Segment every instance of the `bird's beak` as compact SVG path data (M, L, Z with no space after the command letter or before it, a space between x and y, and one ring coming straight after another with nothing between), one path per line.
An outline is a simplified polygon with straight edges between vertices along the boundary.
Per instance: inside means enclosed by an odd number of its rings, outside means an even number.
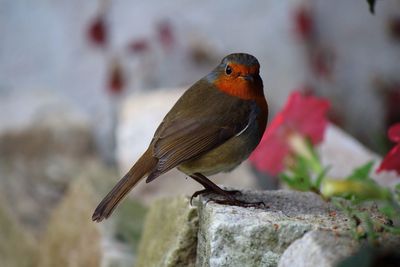
M247 81L252 82L254 81L254 79L252 75L245 75L240 77Z

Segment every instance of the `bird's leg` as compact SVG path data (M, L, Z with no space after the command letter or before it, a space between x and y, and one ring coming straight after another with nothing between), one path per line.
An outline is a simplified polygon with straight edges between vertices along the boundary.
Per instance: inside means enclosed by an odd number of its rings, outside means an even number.
M205 189L198 191L195 192L192 197L195 197L202 194L209 193L213 192L219 195L227 196L236 194L240 194L242 193L238 190L225 190L221 188L214 183L205 176L200 173L196 173L189 176L204 186Z
M198 196L203 194L214 193L218 194L213 189L209 188L205 188L205 189L197 191L191 196L190 201L191 206L192 204L192 199ZM238 190L226 190L220 189L222 190L226 193L230 195L235 195L235 194L239 195L242 193Z
M191 196L190 200L190 204L192 204L192 199L202 194L213 193L215 193L221 195L221 194L224 195L229 194L215 184L206 177L200 174L200 173L196 173L189 176L201 184L205 189L197 191Z
M198 191L195 192L192 196L190 201L192 202L192 199L197 196L202 194L209 193L213 193L224 196L225 198L224 200L212 199L211 200L219 204L232 205L247 207L252 206L257 206L264 205L264 203L262 202L252 203L248 203L237 199L232 196L237 193L241 193L240 191L236 190L224 190L218 186L210 180L205 176L200 173L195 173L189 176L201 184L205 187L205 189Z
M212 201L219 204L226 205L234 206L247 207L251 207L260 208L261 206L265 208L266 207L267 207L264 202L260 201L258 202L248 202L240 200L233 198L233 200L231 199L209 199Z

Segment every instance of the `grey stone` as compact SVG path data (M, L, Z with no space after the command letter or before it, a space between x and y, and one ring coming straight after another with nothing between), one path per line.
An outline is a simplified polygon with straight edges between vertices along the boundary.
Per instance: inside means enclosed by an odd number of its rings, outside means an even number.
M143 211L136 202L127 199L107 222L99 225L91 221L90 217L95 207L110 189L119 177L113 167L104 165L94 145L95 141L91 123L83 114L72 105L49 90L21 93L11 93L5 97L0 94L0 187L1 205L7 208L7 213L0 212L0 221L7 230L7 224L17 225L6 235L0 234L0 240L9 239L9 243L3 242L4 248L0 246L0 266L25 266L25 262L30 266L36 266L31 262L39 260L41 266L49 266L75 264L82 266L132 266L143 222L142 218L134 217L143 215ZM32 245L35 249L40 247L40 251L28 252ZM90 242L90 249L82 249L82 245L88 247ZM25 241L25 236L33 240ZM26 254L26 258L21 257L20 254Z
M51 112L34 112L30 120L16 127L3 128L0 132L0 192L7 203L13 203L10 206L18 221L22 223L26 228L36 233L41 232L45 225L51 210L58 204L69 184L81 171L86 162L93 160L95 153L93 144L94 142L90 126L87 121L66 110L54 108Z
M1 231L0 236L0 265L6 267L26 267L37 266L37 258L38 250L34 240L33 236L28 233L24 231L23 227L18 223L9 211L8 207L3 205L4 202L0 195L0 227Z
M323 258L325 266L329 266L338 260L348 255L358 247L349 236L351 224L347 217L329 202L324 201L320 196L314 193L283 190L276 191L242 191L242 195L237 197L248 202L255 202L263 201L266 206L246 207L231 206L218 204L211 200L219 197L211 194L202 196L194 201L194 207L189 205L187 197L170 197L156 201L151 207L145 222L145 227L138 254L137 266L198 266L202 267L239 266L277 266L282 255L299 255L305 250L310 254L309 258L318 263L318 257ZM308 266L308 257L300 258L291 258L282 260L283 266ZM375 206L363 206L363 210L370 214L372 218L379 219ZM299 265L292 264L297 260ZM300 245L295 240L301 240ZM304 238L308 243L304 245Z
M281 257L279 262L278 267L290 267L294 266L301 267L334 267L338 262L354 253L358 247L358 243L349 236L336 234L330 231L325 231L315 230L306 234L301 238L292 243L286 250Z
M127 199L120 205L111 218L100 224L91 221L91 215L95 207L113 184L110 178L116 177L116 171L106 167L96 161L91 162L82 162L81 170L70 184L57 205L52 209L44 231L38 240L40 248L39 259L39 266L108 266L130 267L134 262L143 222L144 208L134 201Z
M139 257L135 267L165 267L194 266L196 258L196 250L198 226L198 219L197 208L190 205L188 197L179 196L175 197L166 198L155 201L151 206L145 222L145 226L138 253Z
M79 266L95 267L100 266L102 258L102 242L103 236L98 226L90 220L90 215L96 203L96 195L90 182L91 174L98 174L99 168L95 168L86 173L82 173L70 186L62 200L52 213L47 227L40 244L40 253L38 266L48 267L55 266L64 266L68 267Z
M322 229L333 231L338 233L345 232L349 227L349 223L344 215L338 212L337 209L314 193L279 190L280 191L244 191L241 199L252 202L262 201L268 206L257 208L247 208L222 205L209 201L211 196L201 197L199 208L199 227L197 253L197 266L276 266L280 257L291 243L311 230Z
M329 178L342 179L352 173L353 170L371 161L374 161L374 165L373 170L376 170L381 160L381 157L366 147L356 139L346 132L333 124L329 124L326 130L324 140L317 149L319 153L321 161L324 166L330 166L328 173ZM399 182L399 176L394 172L387 172L385 171L378 174L374 171L369 175L378 183L384 186L393 187Z

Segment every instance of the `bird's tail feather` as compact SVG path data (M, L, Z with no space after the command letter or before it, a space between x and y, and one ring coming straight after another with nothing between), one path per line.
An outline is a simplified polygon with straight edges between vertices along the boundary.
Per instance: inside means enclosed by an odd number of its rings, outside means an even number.
M120 202L141 179L154 169L157 163L156 159L152 157L151 153L148 149L128 172L114 187L106 196L100 203L95 210L92 216L93 221L99 222L109 217Z

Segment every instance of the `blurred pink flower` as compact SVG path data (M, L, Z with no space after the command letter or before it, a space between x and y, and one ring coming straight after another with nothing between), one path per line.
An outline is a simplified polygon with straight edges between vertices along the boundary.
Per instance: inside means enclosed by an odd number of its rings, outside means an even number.
M300 6L295 10L294 15L294 21L295 31L298 36L304 40L309 40L311 39L313 34L314 34L314 22L310 9L304 6Z
M121 93L125 85L125 81L122 67L120 63L117 59L114 59L111 63L108 76L108 90L113 94L117 94Z
M390 171L392 170L396 171L400 176L400 123L396 123L389 128L388 135L389 139L394 142L397 143L389 152L382 161L377 171L377 173L378 173L382 171Z
M168 51L172 49L175 44L175 37L173 32L173 28L171 24L168 20L163 20L165 21L161 21L157 26L158 39L164 49Z
M130 51L133 53L143 53L150 50L150 44L148 40L146 39L137 39L139 40L134 40L129 43L128 46L129 51Z
M286 104L282 111L277 114L267 129L259 145L250 157L250 161L259 171L266 172L272 175L276 175L285 169L285 159L292 151L289 141L290 137L295 135L303 137L309 140L315 145L319 143L323 140L324 132L328 121L326 115L329 108L329 102L311 95L305 96L299 91L294 91L290 95Z
M88 39L95 45L103 47L106 46L108 37L107 27L104 16L102 15L98 15L98 16L94 18L94 20L90 23L87 34L88 35Z

